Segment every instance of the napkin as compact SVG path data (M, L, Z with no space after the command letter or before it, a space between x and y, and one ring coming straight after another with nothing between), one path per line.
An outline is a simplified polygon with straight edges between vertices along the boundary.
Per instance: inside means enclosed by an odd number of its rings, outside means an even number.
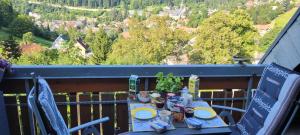
M199 119L195 118L186 118L186 123L191 126L195 128L201 128L202 127L202 123Z
M163 121L159 120L155 120L155 121L150 122L150 125L156 132L161 133L167 130L167 128L169 125L169 124Z

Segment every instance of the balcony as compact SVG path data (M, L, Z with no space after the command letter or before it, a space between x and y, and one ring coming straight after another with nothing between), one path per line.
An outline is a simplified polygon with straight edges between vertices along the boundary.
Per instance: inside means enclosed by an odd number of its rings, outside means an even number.
M251 90L255 89L265 66L263 65L180 65L176 66L156 65L147 65L143 66L13 66L14 71L11 75L6 75L1 84L1 89L4 93L4 99L10 133L16 135L21 134L25 135L30 134L39 134L38 128L35 123L32 116L28 110L26 95L31 89L33 85L30 73L35 72L35 74L46 79L53 91L59 109L69 128L104 116L108 116L112 119L108 122L98 126L98 127L104 135L116 134L128 131L128 110L127 112L128 79L131 74L139 75L141 79L141 84L140 89L145 90L155 90L156 81L155 75L157 72L172 73L176 76L184 77L184 86L187 86L188 77L192 74L197 74L200 78L200 98L209 102L209 104L220 105L225 105L234 107L244 109L249 102L251 95ZM231 112L237 122L242 114L237 112ZM216 110L218 114L222 110Z

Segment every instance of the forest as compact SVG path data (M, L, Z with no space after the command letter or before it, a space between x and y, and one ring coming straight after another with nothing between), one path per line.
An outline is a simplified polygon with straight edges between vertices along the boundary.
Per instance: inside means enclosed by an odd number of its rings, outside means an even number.
M123 6L128 8L129 9L143 9L149 6L168 6L172 7L175 6L179 6L182 4L189 5L187 6L197 5L201 3L205 3L210 8L214 8L214 9L222 7L223 8L231 8L236 6L245 4L246 0L34 0L31 2L45 2L53 4L64 5L76 7L98 8L106 8L121 7Z

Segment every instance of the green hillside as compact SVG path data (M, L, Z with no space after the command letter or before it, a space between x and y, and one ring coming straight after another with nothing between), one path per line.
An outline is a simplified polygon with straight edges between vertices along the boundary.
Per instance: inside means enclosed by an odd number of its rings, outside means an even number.
M264 52L268 49L277 36L288 22L290 19L294 14L297 10L298 8L296 7L278 16L277 18L272 21L273 27L270 31L267 32L260 40L260 47L259 51Z
M50 47L52 45L52 41L47 40L43 38L36 36L34 36L33 42L42 45L40 46ZM0 41L5 40L7 40L9 38L9 34L6 32L6 28L2 28L0 31ZM21 39L16 37L14 38L19 42L23 39Z

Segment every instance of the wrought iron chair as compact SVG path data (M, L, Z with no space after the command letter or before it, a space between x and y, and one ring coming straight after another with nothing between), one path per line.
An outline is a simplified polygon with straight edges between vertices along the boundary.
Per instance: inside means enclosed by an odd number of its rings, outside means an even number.
M227 110L243 112L244 114L238 123L235 123L232 117L228 111L224 111L220 113L220 116L224 116L227 117L232 130L232 134L252 135L253 134L266 135L281 134L285 134L299 107L300 98L297 102L297 98L299 98L300 88L300 75L290 70L273 63L265 68L261 78L258 85L257 89L253 98L246 110L235 108L223 106L216 105L212 105L212 107Z
M95 135L99 135L99 134L98 130L93 126L107 121L110 119L106 117L86 123L70 129L68 129L58 109L54 100L54 98L50 88L47 83L46 80L40 78L36 80L34 76L33 81L34 79L34 86L30 92L28 96L28 104L33 113L34 114L40 129L42 135L54 134L61 135L66 135L70 134L74 132L78 132L79 130L83 130L83 134L89 134L93 133Z

